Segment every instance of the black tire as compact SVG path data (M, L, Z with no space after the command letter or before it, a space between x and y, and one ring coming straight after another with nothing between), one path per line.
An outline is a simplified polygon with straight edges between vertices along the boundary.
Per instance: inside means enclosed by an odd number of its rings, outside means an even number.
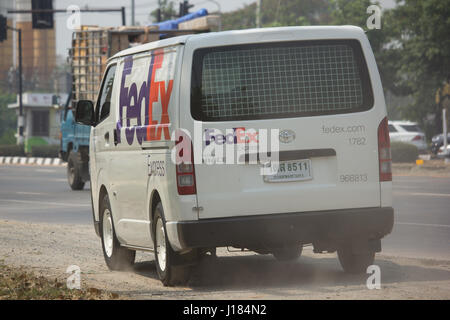
M67 162L67 174L69 186L70 186L72 190L82 190L84 187L85 183L82 179L82 161L81 154L78 152L70 151Z
M111 208L108 195L106 194L102 200L100 220L100 230L102 246L105 261L109 269L112 270L123 271L132 269L135 260L135 256L136 252L132 250L122 247L117 239L116 235L113 221ZM108 234L112 235L112 241L109 242L108 249L106 248L108 240L105 240L105 232L108 232ZM111 220L110 223L107 220L109 215ZM107 230L103 228L110 228L110 231L105 231Z
M343 269L346 273L357 274L366 272L368 266L373 265L375 257L375 252L353 253L350 248L340 248L337 252L340 263Z
M189 281L191 273L191 266L179 265L175 266L173 262L181 260L181 256L172 249L168 240L166 228L163 208L161 203L158 203L155 209L152 227L152 233L154 245L155 263L158 275L164 286L168 286L181 285L185 284ZM161 254L165 260L160 262L159 259L160 245L161 241L164 241L165 254ZM163 234L159 231L158 235L164 238L159 240L157 235L157 227L162 228Z
M294 245L284 246L284 247L273 249L272 252L273 256L279 261L294 261L298 260L301 255L303 246L300 244L296 244Z

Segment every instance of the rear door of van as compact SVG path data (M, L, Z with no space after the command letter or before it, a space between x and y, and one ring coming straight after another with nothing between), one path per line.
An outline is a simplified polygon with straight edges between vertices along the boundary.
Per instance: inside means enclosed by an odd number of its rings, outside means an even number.
M234 164L221 164L219 158L229 162L226 150L212 161L208 160L208 151L201 163L195 163L196 187L200 219L371 207L380 207L380 192L377 129L386 112L376 67L368 42L361 43L360 39L340 37L329 39L292 40L292 33L284 37L278 31L270 42L270 36L257 43L246 43L236 36L233 43L227 44L228 39L217 40L217 45L203 46L192 51L192 62L190 70L189 109L180 124L192 132L201 132L201 146L204 157L209 145L219 145L224 148L232 146L243 149L233 152ZM262 133L266 130L268 143L267 148L271 156L278 155L279 165L272 174L262 174L261 167L271 165L269 157L255 160L251 142L263 142Z

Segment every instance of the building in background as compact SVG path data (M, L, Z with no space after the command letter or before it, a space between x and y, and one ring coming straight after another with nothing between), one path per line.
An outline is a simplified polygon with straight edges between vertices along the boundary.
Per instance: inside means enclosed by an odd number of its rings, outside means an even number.
M56 62L55 29L32 29L32 14L15 14L16 28L22 29L22 54L23 72L25 80L33 82L37 88L49 88L53 85L52 77ZM15 0L15 10L32 10L32 0Z
M2 14L7 16L8 20L8 25L22 30L22 47L23 85L25 90L49 90L55 87L54 79L55 75L56 59L55 29L32 29L32 14L7 14L7 9L24 10L32 10L32 0L2 0L1 5L1 10ZM4 90L9 83L9 88L15 87L17 81L18 57L18 37L15 32L8 30L8 39L0 44L0 82Z
M59 144L59 140L61 119L61 109L60 104L63 104L67 100L68 94L62 94L57 96L51 93L23 93L24 129L25 151L30 152L33 145ZM8 105L8 108L13 109L18 113L19 106L17 102L16 103Z
M9 73L11 68L14 64L14 32L11 30L7 30L7 40L0 42L0 88L8 88L8 81ZM14 25L14 21L12 16L7 16L7 8L13 8L13 0L1 0L0 13L1 14L8 17L7 23L9 27Z

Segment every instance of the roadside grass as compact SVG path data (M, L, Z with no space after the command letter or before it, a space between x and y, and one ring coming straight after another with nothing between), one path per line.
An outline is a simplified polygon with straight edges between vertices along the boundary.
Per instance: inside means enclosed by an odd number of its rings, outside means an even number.
M443 159L437 160L430 160L424 161L423 165L418 165L414 163L392 163L392 171L394 175L408 175L429 176L433 176L437 175L443 177L450 177L450 163L445 163Z
M71 290L67 288L66 283L56 279L49 279L43 276L38 276L21 268L11 267L4 265L0 261L0 300L101 300L120 299L117 294L104 291L94 288L89 288L81 290Z

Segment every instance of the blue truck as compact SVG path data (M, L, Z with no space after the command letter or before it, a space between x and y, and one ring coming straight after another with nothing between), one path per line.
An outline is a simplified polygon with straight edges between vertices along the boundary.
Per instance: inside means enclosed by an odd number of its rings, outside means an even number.
M72 108L70 108L71 100L71 96L70 94L65 106L64 111L61 115L61 128L60 151L60 157L62 160L67 162L67 175L69 186L74 190L82 190L86 182L89 181L89 143L90 127L76 123L73 115Z
M67 162L67 177L69 185L73 190L82 190L89 179L89 145L90 127L76 123L73 114L78 100L85 100L96 101L103 73L109 57L122 50L126 49L135 44L158 40L159 34L149 32L148 27L112 28L89 26L83 26L78 30L74 31L72 35L72 43L69 53L69 62L71 70L72 89L66 102L61 118L60 150L59 154L61 159Z

